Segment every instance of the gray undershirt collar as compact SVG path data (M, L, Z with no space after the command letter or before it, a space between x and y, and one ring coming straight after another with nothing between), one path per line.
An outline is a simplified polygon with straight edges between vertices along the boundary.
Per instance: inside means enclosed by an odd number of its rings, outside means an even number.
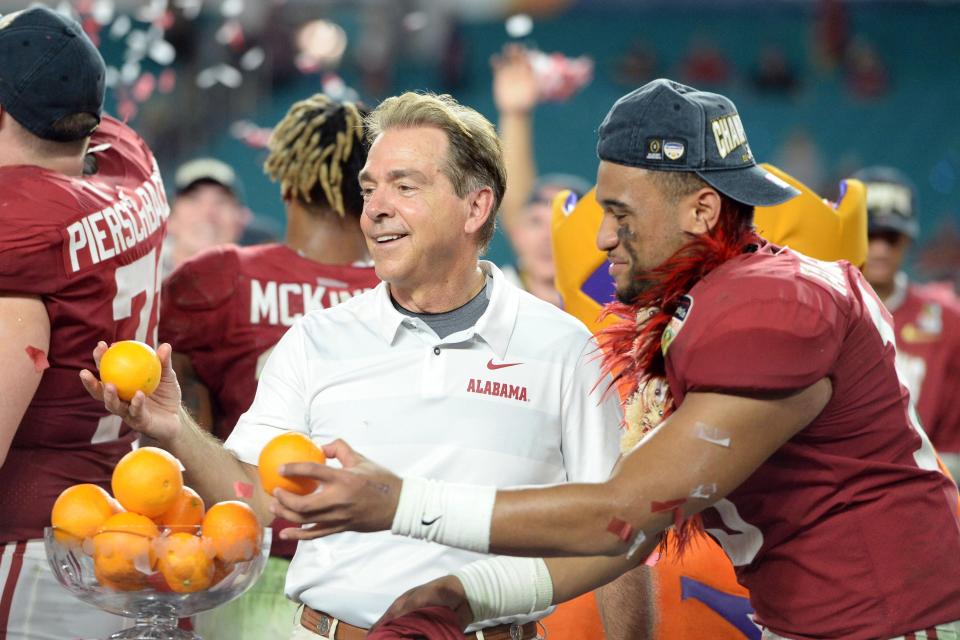
M482 290L472 299L460 307L446 312L438 313L416 313L404 308L391 297L391 302L396 310L406 316L420 319L434 331L439 338L443 339L452 334L473 327L487 309L492 288L492 279L488 276Z

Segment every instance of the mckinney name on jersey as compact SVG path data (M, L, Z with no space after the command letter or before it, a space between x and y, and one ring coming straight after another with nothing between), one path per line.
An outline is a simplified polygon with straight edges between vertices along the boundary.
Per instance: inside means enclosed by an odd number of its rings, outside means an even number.
M268 281L263 281L253 278L249 281L251 285L250 306L250 324L264 324L290 326L302 315L311 311L332 307L370 289L357 287L351 291L346 289L347 283L335 281L322 283L320 277L316 283L299 283ZM291 304L291 298L297 300L300 304Z

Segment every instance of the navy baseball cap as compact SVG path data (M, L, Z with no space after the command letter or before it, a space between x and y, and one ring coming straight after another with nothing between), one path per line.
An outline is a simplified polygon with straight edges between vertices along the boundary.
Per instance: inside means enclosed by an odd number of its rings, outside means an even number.
M915 207L915 190L911 181L905 174L891 167L877 166L863 169L855 173L852 177L864 183L866 187L866 195L868 219L868 232L895 231L916 240L919 229Z
M741 120L732 101L721 95L702 91L665 79L657 79L622 97L613 105L600 126L597 153L601 160L627 166L659 171L675 171L692 172L723 194L741 203L757 206L777 205L799 195L799 191L778 177L758 166L751 152Z
M64 142L78 140L91 135L97 126L92 126L89 131L66 134L57 131L54 125L66 116L81 113L90 113L100 120L105 92L105 64L101 55L76 22L45 7L37 7L0 16L0 99L0 104L19 124L38 137L49 140Z

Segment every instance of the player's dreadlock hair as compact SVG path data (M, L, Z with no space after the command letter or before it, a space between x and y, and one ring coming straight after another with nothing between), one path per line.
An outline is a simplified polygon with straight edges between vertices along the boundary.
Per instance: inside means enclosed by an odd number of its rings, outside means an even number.
M362 123L368 111L353 103L335 101L322 94L315 94L309 98L296 102L274 129L269 142L269 155L264 164L264 171L274 182L280 182L283 199L293 198L315 206L328 206L338 212L341 217L347 214L359 216L363 206L357 175L365 163L369 146Z

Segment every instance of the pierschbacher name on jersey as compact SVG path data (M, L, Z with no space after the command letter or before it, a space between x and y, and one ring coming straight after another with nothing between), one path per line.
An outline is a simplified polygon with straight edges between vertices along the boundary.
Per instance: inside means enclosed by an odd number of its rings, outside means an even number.
M352 291L305 283L296 283L269 281L263 282L251 278L251 295L250 320L251 324L262 324L290 326L304 313L334 306L364 292L369 289L356 289Z
M157 231L169 215L169 208L159 171L154 162L154 170L150 177L134 190L132 195L118 188L116 199L110 206L85 216L69 225L65 230L68 243L67 247L68 269L74 273L84 268L111 258L131 249ZM101 189L88 184L89 190L107 198L111 197Z
M507 398L524 402L528 402L527 389L525 386L515 385L493 381L470 378L468 383L467 392Z

